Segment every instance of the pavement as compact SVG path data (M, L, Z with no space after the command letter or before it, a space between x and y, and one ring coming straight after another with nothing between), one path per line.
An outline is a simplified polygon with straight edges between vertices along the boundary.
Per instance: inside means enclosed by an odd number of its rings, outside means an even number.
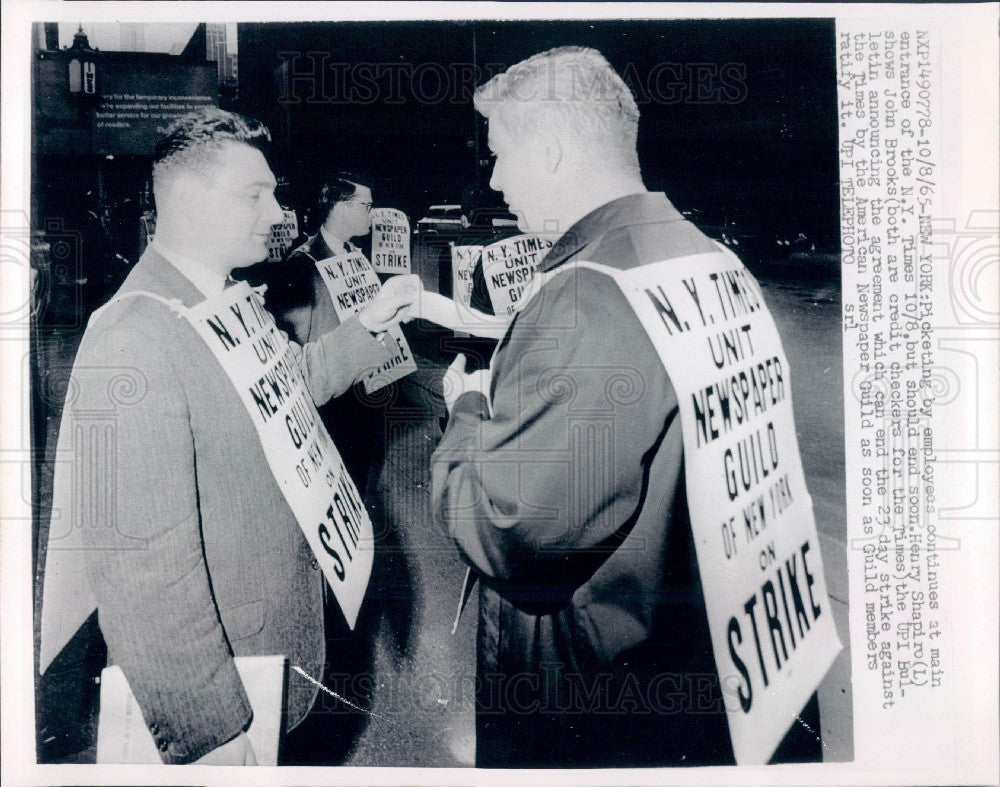
M380 558L373 578L382 611L375 623L366 676L352 685L351 692L367 712L339 748L346 766L471 766L474 761L475 596L456 623L456 616L465 568L445 534L432 521L429 505L429 459L441 435L440 418L444 413L439 379L456 348L453 338L419 321L406 327L420 369L396 386L395 398L386 408L386 454L365 495L376 525ZM780 331L792 369L794 406L803 465L813 502L834 618L844 647L819 690L824 761L850 761L853 757L850 664L848 632L842 381L839 281L834 274L788 263L755 270ZM77 331L48 332L39 346L49 442L53 445L61 396L79 337ZM58 761L87 761L93 752L73 752L71 739L54 744L51 755ZM46 521L49 476L43 464L38 477L41 520ZM42 694L52 702L73 693L69 686L49 688Z

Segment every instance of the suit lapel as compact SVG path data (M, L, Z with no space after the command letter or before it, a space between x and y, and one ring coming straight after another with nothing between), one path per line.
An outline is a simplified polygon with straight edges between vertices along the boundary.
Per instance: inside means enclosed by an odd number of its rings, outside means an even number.
M321 233L317 233L310 242L310 253L316 261L327 259L335 254L329 247Z

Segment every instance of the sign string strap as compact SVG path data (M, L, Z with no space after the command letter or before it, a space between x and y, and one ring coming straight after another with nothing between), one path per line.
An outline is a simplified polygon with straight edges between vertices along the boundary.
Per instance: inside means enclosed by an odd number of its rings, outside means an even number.
M150 298L163 304L173 311L178 318L182 318L186 312L186 308L181 300L176 298L169 299L152 292L141 290L136 290L115 296L106 303L91 314L90 319L92 321L107 310L113 305L117 303L136 296L141 296Z

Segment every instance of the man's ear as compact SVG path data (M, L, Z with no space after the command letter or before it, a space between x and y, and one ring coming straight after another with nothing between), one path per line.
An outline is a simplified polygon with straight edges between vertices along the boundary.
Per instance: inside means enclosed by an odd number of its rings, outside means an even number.
M554 135L546 135L544 141L544 171L548 174L554 174L563 160L564 154L563 146L559 139Z
M536 170L552 175L558 168L564 157L563 145L555 135L547 133L543 133L527 142L529 154L529 160Z
M329 221L334 226L340 218L340 214L344 211L342 200L335 203L327 210L322 223L325 225Z
M203 187L195 181L194 176L181 172L172 175L160 188L160 192L156 196L158 204L169 204L174 210L183 213L190 210L200 211L203 201Z

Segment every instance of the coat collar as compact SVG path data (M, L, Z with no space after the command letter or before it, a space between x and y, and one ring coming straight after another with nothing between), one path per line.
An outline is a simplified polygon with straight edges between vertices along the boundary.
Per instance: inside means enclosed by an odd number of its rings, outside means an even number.
M224 290L228 276L215 271L195 258L187 257L166 247L154 240L151 245L152 249L179 271L207 298L214 297Z
M683 217L661 191L628 195L607 203L588 214L579 220L559 238L539 265L539 271L549 271L566 262L588 246L598 241L605 235L614 230L643 224L662 223L666 221L684 221Z
M335 253L326 242L322 233L318 232L310 238L301 248L304 252L308 254L317 262L328 258L335 255Z
M148 290L167 297L179 298L188 308L205 300L205 294L176 267L158 252L154 245L150 245L143 253L119 291L121 294L134 290Z

